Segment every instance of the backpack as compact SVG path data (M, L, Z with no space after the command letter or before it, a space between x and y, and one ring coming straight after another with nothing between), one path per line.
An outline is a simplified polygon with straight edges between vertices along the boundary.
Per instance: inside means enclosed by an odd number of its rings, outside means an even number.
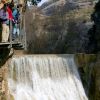
M13 16L14 20L18 20L19 18L19 14L20 16L18 9L14 9L12 15L13 13Z

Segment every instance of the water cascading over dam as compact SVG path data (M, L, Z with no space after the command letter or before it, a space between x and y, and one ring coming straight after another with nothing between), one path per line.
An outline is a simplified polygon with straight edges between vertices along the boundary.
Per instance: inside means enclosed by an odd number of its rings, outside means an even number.
M31 55L27 56L14 56L9 63L9 72L8 83L10 91L10 93L14 96L15 100L88 100L85 94L80 78L74 61L74 55L32 55L34 56Z

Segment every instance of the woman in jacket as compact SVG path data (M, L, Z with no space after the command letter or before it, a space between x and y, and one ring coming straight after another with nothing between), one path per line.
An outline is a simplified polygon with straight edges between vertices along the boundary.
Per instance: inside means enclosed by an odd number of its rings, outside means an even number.
M3 6L2 7L0 10L0 20L2 24L2 42L8 42L9 34L9 23L8 16L9 18L6 7L4 4L4 2L1 2Z

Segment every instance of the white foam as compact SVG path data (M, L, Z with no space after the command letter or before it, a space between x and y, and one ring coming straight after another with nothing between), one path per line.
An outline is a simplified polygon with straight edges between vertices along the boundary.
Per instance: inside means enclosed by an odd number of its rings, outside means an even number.
M24 57L16 57L12 59L10 64L9 65L10 71L10 75L8 79L10 91L14 96L15 100L88 100L85 94L80 78L74 61L74 57L72 55L71 57L67 56L62 57L58 56L26 56Z

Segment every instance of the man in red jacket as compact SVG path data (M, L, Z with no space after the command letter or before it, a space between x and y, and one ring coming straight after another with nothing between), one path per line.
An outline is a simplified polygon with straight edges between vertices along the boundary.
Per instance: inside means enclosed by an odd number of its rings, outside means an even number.
M7 7L7 11L9 16L9 20L12 21L13 19L12 11L8 5Z

